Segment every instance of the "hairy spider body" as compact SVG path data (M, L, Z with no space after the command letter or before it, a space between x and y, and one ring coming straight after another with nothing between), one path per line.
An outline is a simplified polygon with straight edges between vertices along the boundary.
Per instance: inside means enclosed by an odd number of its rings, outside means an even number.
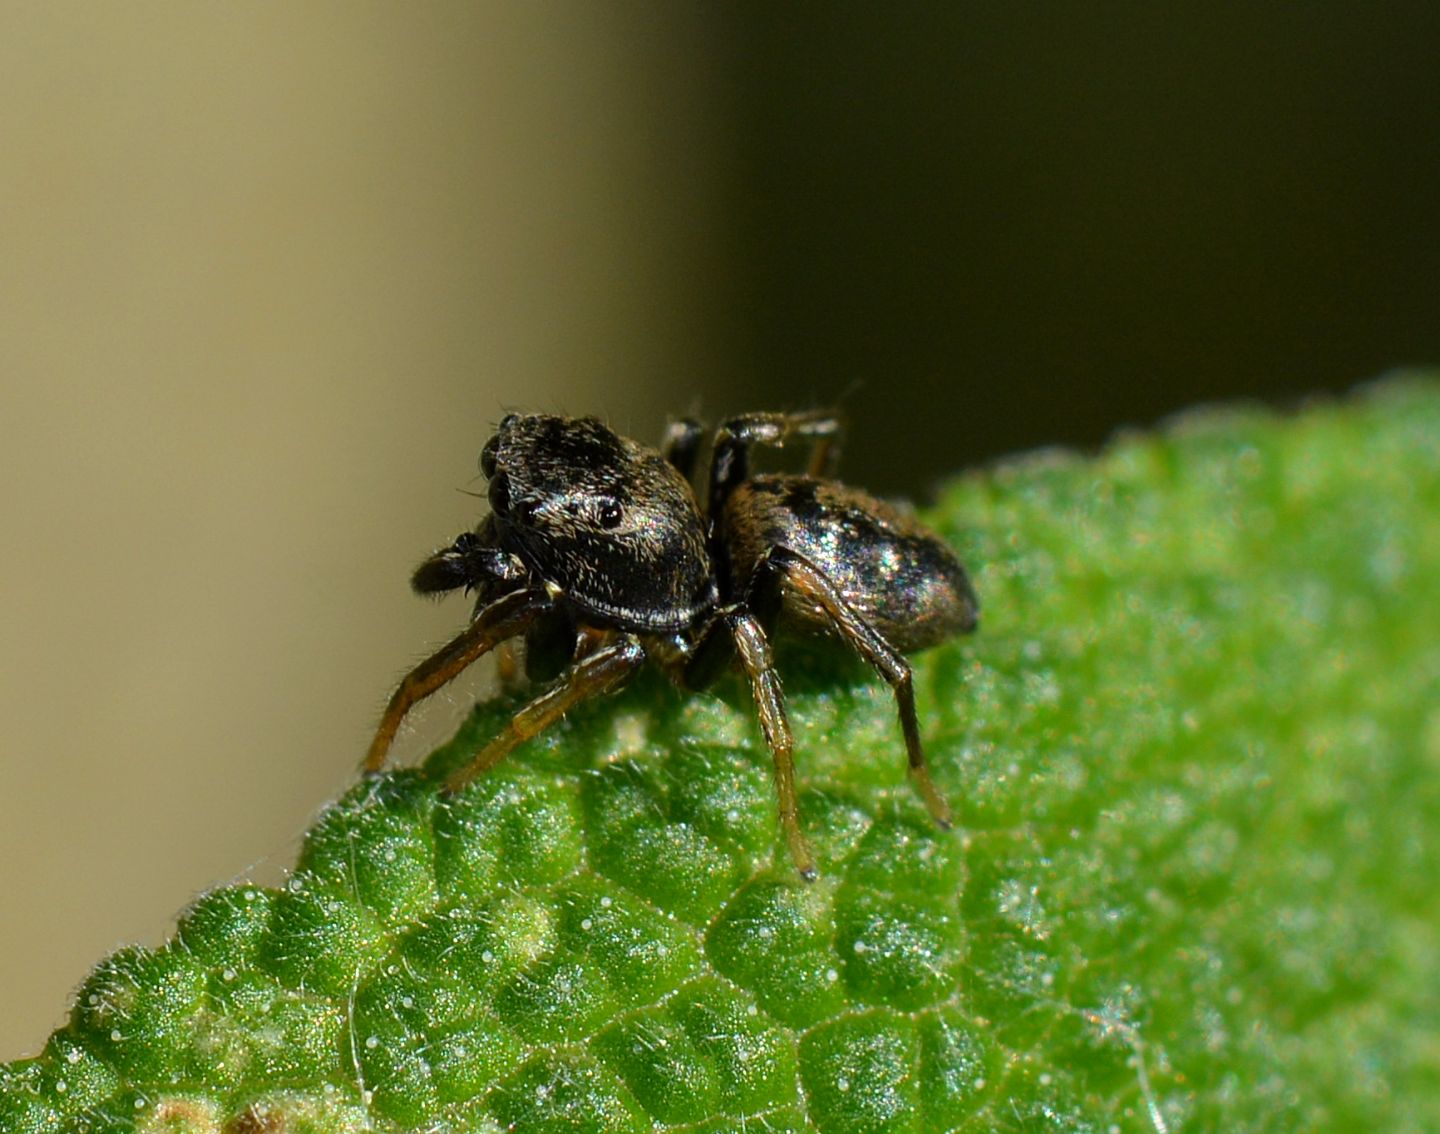
M781 825L797 869L809 879L816 870L796 814L792 737L769 641L773 632L825 633L845 640L893 687L913 779L933 818L948 826L950 810L930 780L919 735L909 667L901 655L975 628L979 608L964 569L947 546L905 512L832 479L841 426L831 414L748 414L725 422L714 436L706 507L702 510L691 484L702 431L692 420L672 424L661 452L620 437L594 418L507 414L480 455L492 511L477 526L421 563L411 583L425 595L464 588L477 594L474 616L462 633L406 676L392 696L363 765L366 772L379 771L404 714L486 652L523 637L527 675L534 681L558 680L513 716L507 728L446 782L455 791L586 698L618 688L650 659L684 687L701 688L737 660L751 687L763 733L774 759ZM781 445L799 436L812 442L808 475L750 476L749 451L755 444Z

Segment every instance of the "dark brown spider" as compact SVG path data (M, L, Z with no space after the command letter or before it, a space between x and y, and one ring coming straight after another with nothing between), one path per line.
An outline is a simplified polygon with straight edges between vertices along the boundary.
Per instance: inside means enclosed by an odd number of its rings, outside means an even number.
M814 857L798 825L791 731L769 641L775 629L837 634L878 671L894 690L913 780L934 820L948 827L951 812L930 778L920 738L909 667L901 655L976 628L978 604L963 567L943 542L902 511L833 479L842 428L836 415L819 413L743 415L724 422L714 436L706 508L702 511L691 483L703 429L691 419L671 424L660 452L619 436L596 419L509 414L480 455L492 513L422 563L411 580L420 594L472 589L479 596L469 627L404 678L390 700L362 768L378 772L406 712L485 653L523 635L529 676L559 679L513 716L507 728L446 782L457 790L589 696L613 691L651 658L684 688L701 688L736 659L749 682L766 742L773 755L780 819L792 858L804 878L815 877ZM779 446L796 437L812 444L807 475L749 475L750 448L758 443Z

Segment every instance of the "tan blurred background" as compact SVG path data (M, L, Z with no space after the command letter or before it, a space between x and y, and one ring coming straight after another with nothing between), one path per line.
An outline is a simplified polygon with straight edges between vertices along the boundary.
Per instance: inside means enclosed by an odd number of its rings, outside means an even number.
M465 496L487 430L506 406L595 410L646 437L660 429L677 387L686 401L716 351L706 300L724 269L714 216L724 173L713 167L719 121L695 42L704 31L692 14L572 6L306 3L294 4L8 4L0 15L0 499L0 720L0 1061L35 1051L64 1015L70 990L102 954L125 941L157 941L198 890L257 868L267 878L292 859L308 816L347 783L395 677L464 620L465 603L425 604L407 593L406 576L421 555L473 522L479 503ZM464 711L458 695L427 714L434 732Z
M1097 444L1111 429L1206 399L1340 389L1396 364L1440 360L1439 5L1171 6L693 3L197 3L0 3L0 1061L38 1050L92 963L119 943L160 941L189 897L218 881L278 878L312 813L347 784L393 680L464 619L465 603L423 604L405 588L413 563L476 519L471 480L488 427L508 406L603 413L625 432L654 437L667 413L812 404L844 395L856 428L846 467L863 484L921 495L944 471L1033 443ZM440 735L465 711L465 690L426 706L423 730ZM397 755L413 759L425 738L412 733Z

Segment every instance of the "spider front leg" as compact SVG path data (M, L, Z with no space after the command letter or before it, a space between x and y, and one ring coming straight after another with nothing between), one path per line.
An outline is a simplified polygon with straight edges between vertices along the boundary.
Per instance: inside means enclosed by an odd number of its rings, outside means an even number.
M422 662L403 678L387 706L362 765L363 772L369 775L379 771L404 717L416 703L445 685L480 657L500 643L523 633L537 618L551 607L551 600L543 590L521 590L501 597L480 611L466 629L433 655Z
M686 417L668 423L660 448L661 454L688 481L692 481L699 447L703 438L704 428L695 418Z
M773 599L786 587L796 599L822 611L835 631L892 687L907 751L909 770L917 790L934 820L948 830L952 825L952 810L931 779L920 736L913 690L912 670L901 654L850 605L827 575L804 557L786 547L773 548L759 565L752 588L770 588Z
M737 416L722 423L716 433L712 452L707 515L718 517L732 489L749 477L749 449L755 444L766 444L778 447L795 437L810 438L812 445L807 471L810 476L829 477L834 475L845 425L839 415L831 411L811 411L803 413L756 413Z
M628 681L647 659L643 646L634 637L623 637L585 655L569 669L557 684L530 702L512 717L506 728L467 764L450 775L445 782L446 790L453 793L496 764L520 743L537 735L584 699L612 691Z

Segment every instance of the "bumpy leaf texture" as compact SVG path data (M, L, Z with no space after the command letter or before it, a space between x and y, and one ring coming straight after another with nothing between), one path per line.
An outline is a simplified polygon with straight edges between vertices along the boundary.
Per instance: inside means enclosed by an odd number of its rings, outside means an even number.
M487 704L426 766L355 787L319 820L286 887L218 889L193 904L164 948L123 950L103 962L79 992L70 1022L37 1058L0 1068L0 1129L9 1132L659 1131L1095 1131L1440 1129L1440 854L1440 384L1414 377L1285 417L1250 409L1198 412L1153 435L1125 436L1096 458L1035 454L952 482L931 517L974 569L985 612L982 632L917 658L917 692L936 777L957 808L957 830L936 830L907 786L891 694L861 668L786 658L803 785L803 822L820 856L821 880L801 883L779 843L767 761L743 687L686 698L654 678L575 717L451 800L435 783L496 729L511 705Z

